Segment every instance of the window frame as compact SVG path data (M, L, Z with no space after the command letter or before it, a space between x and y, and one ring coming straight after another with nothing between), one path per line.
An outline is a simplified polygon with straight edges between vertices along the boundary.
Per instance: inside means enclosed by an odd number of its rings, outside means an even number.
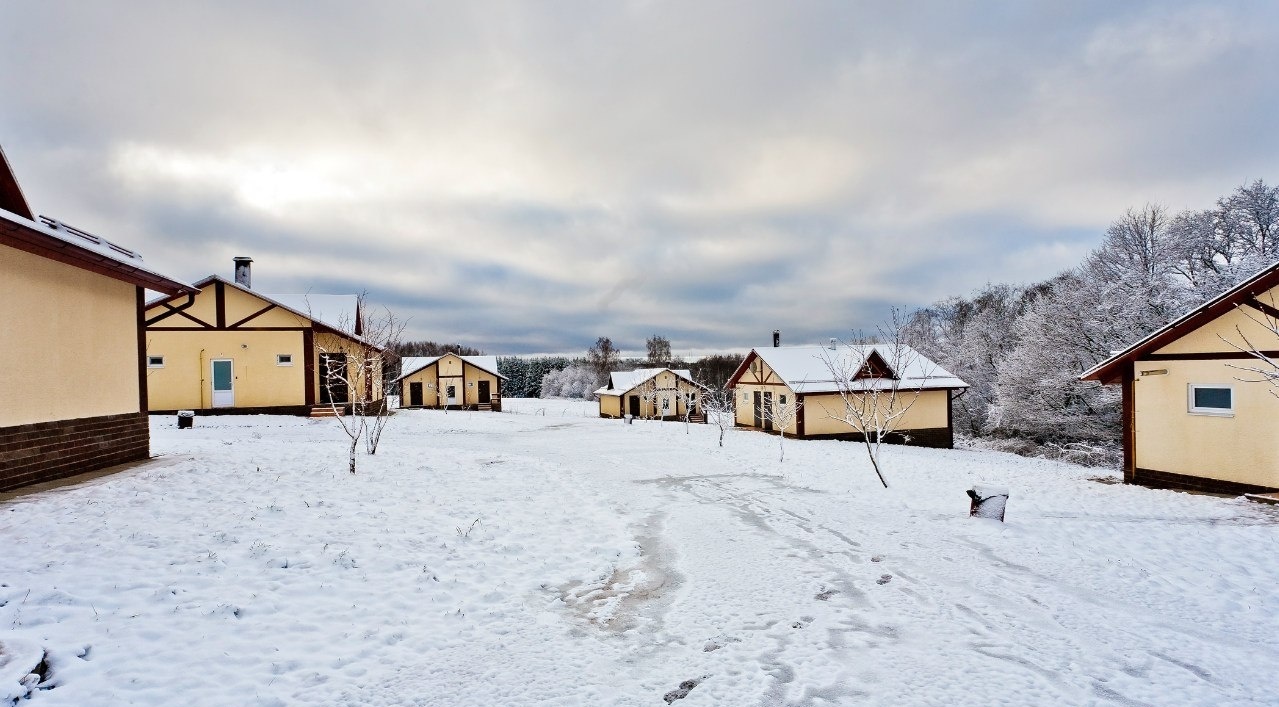
M290 367L294 366L293 357L293 353L286 353L280 354L279 352L276 356L276 365L279 367ZM283 360L287 357L287 361Z
M151 369L160 369L165 368L165 355L153 355L147 354L146 368ZM152 359L159 359L158 363L154 363Z
M1220 417L1235 417L1235 403L1234 386L1226 384L1202 384L1188 383L1187 388L1187 414ZM1200 407L1195 405L1195 392L1199 389L1224 389L1229 391L1230 407L1226 408L1208 407Z

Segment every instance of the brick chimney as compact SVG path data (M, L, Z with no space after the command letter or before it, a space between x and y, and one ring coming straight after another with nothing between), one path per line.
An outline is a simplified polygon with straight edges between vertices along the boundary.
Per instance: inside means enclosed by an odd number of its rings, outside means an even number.
M234 264L234 279L236 283L246 288L251 288L251 268L252 258L244 256L238 256L233 258Z

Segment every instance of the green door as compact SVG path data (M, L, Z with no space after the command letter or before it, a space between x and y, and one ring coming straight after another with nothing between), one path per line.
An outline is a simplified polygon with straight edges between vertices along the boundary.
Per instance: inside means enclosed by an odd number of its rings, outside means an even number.
M212 390L211 401L212 407L229 407L234 406L234 384L233 363L232 359L216 359L211 361L211 368Z

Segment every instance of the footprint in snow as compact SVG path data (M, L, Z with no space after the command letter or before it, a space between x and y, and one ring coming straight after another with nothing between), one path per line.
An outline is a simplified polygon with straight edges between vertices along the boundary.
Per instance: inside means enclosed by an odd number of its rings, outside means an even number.
M892 574L884 574L875 582L879 585L884 585L888 583L892 580Z

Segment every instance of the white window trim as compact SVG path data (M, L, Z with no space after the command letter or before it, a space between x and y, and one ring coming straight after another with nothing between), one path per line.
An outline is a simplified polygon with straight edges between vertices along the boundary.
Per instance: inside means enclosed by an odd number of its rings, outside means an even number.
M147 368L156 369L165 367L164 355L147 355ZM156 359L160 359L158 363L153 363L152 359Z
M1188 387L1188 414L1222 417L1233 417L1235 413L1235 398L1233 386L1222 384L1196 384L1190 383ZM1194 393L1198 388L1213 389L1226 389L1230 391L1230 399L1231 407L1227 409L1223 408L1210 408L1196 407L1194 403Z
M293 354L277 354L277 361L276 365L283 367L290 367L294 365L293 360ZM288 356L288 361L283 361L282 358Z

